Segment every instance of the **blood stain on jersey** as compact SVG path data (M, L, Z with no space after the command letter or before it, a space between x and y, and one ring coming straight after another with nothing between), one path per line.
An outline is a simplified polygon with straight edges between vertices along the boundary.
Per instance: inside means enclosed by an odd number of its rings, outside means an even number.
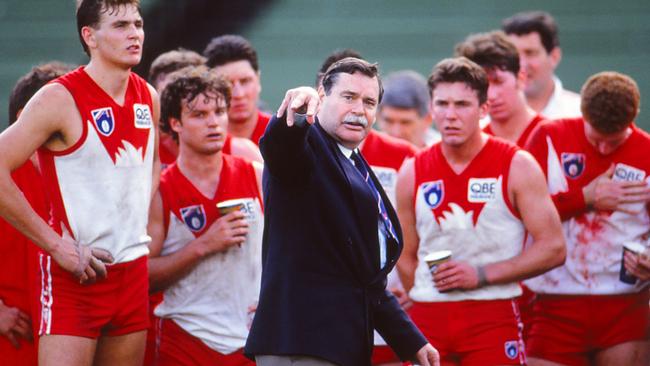
M190 230L194 232L198 232L202 230L205 226L206 222L206 217L203 205L195 205L186 207L180 209L181 216L183 221Z
M562 153L561 156L562 165L564 172L566 176L572 179L576 179L584 172L585 168L585 155L581 153Z

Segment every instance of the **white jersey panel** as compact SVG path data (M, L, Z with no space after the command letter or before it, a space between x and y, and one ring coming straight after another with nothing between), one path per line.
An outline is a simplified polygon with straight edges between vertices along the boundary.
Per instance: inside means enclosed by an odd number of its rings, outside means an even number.
M77 243L107 250L113 255L116 263L127 262L148 254L148 244L151 240L146 231L151 192L155 132L151 128L149 133L146 152L143 159L142 148L136 149L129 142L124 140L114 163L106 151L94 127L87 121L87 138L78 149L67 155L53 157L55 168L66 216L74 237Z
M261 249L263 226L263 215L260 203L257 199L246 198L235 200L245 203L245 207L254 209L245 211L250 229L246 241L240 247L234 246L224 252L215 254L202 260L193 270L165 291L163 301L155 310L155 316L173 319L179 326L193 336L198 338L212 349L223 354L229 354L243 347L247 338L251 319L248 308L257 304L260 289L261 273ZM174 252L182 248L195 238L185 224L170 212L167 238L163 245L162 255Z
M495 195L485 204L475 225L473 221L474 211L466 212L456 203L449 203L450 211L445 211L438 224L431 209L427 203L421 186L417 188L415 205L416 217L416 228L419 236L418 265L415 274L414 285L410 292L410 297L416 302L446 302L450 301L506 299L515 297L521 294L521 289L517 283L501 285L493 285L470 291L454 291L442 293L438 292L433 283L432 276L424 259L429 253L441 250L451 250L453 259L467 262L474 266L483 265L511 258L521 253L526 230L520 220L512 214L504 199L502 176L497 179Z

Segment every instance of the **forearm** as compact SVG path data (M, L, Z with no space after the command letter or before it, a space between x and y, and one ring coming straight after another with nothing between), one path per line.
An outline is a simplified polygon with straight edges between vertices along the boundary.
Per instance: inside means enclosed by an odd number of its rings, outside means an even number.
M266 132L260 141L260 150L267 167L274 176L279 177L286 175L290 175L296 172L296 170L305 168L308 162L306 137L310 127L310 125L304 121L304 118L299 118L293 126L286 126L286 115L280 118L272 117Z
M378 305L374 310L375 328L403 361L413 357L419 349L427 343L426 339L405 313L395 298L386 291L380 300Z
M60 237L33 209L22 193L12 180L9 172L3 171L0 175L0 206L0 215L9 223L38 246L48 252L52 252L59 243Z
M197 238L178 251L167 255L149 258L149 279L151 292L162 291L172 285L192 271L205 255L199 250L197 245L192 245L201 238Z
M403 287L407 295L412 288L414 284L415 271L417 267L417 257L402 254L397 264L398 274Z
M483 266L485 272L485 276L488 284L502 284L521 281L544 273L563 264L565 259L566 253L564 242L561 238L545 238L536 241L520 254L507 260L488 264Z

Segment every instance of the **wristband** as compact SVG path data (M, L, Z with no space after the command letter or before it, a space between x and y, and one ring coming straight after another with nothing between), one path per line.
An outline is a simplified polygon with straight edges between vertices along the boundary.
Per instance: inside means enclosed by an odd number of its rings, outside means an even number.
M488 283L485 272L484 266L477 266L476 268L478 280L477 288L480 288L485 286L489 284Z

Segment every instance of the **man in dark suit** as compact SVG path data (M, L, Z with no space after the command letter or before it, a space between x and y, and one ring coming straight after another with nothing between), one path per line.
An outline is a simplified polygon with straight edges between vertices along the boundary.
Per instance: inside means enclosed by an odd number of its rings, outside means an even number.
M438 365L438 354L407 317L393 296L385 290L386 276L394 266L402 249L401 231L397 217L377 179L356 149L371 128L382 92L376 66L355 58L346 58L332 65L325 74L317 95L311 88L299 88L288 91L277 115L272 119L260 145L265 160L264 191L266 212L263 245L263 268L260 300L245 350L246 355L255 356L258 366L303 365L326 365L359 366L369 365L373 341L372 331L375 327L402 359L416 359L420 365ZM295 122L293 112L305 107L307 117L298 117Z

